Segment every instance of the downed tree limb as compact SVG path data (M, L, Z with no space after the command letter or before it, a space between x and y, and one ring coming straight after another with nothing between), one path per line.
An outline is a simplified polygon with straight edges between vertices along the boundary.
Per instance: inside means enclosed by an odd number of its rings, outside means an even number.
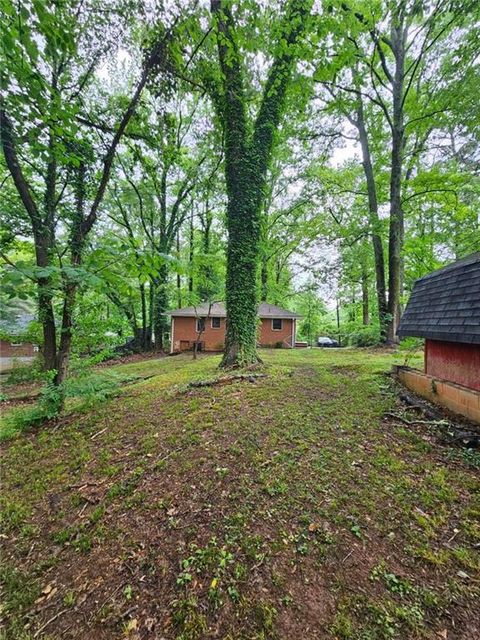
M398 414L394 413L386 413L385 416L391 417L409 425L418 424L428 425L435 426L448 426L449 422L446 420L418 420L416 419L410 420Z
M233 382L245 380L251 382L256 382L257 379L267 377L267 374L259 373L247 373L243 374L235 374L221 377L210 380L196 381L192 382L187 385L187 389L196 388L209 387L211 386L228 384Z
M429 419L434 420L443 419L441 410L436 410L429 406L426 401L421 400L411 395L406 392L401 392L398 397L405 402L410 406L415 409L419 410L426 415Z
M437 427L442 434L444 440L450 444L459 445L468 448L480 448L480 432L469 430L462 425L454 423L450 420L445 419L443 410L431 407L427 401L416 397L404 391L399 393L399 398L412 408L418 410L430 420L410 420L397 414L391 413L384 414L406 424L411 425L419 424Z

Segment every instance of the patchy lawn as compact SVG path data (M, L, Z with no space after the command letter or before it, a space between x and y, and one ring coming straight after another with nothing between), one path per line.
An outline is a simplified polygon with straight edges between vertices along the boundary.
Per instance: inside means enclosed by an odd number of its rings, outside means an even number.
M47 639L110 640L118 638L199 640L205 638L283 640L336 638L358 640L431 638L473 640L480 637L479 505L479 473L466 455L441 444L425 425L409 426L382 416L396 405L394 389L385 372L400 359L381 351L264 351L268 378L186 390L187 382L217 376L218 356L205 356L194 362L187 356L144 361L111 367L126 376L155 377L125 387L121 395L86 413L69 415L61 424L21 435L3 445L3 637L7 640Z

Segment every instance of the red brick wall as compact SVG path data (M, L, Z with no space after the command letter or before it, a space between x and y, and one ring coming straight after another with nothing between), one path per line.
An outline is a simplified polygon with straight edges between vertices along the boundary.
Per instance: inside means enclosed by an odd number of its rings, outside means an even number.
M425 345L425 372L430 375L435 377L453 382L474 390L480 391L480 345L472 345L450 342L430 340L426 340Z
M259 328L259 343L263 346L269 346L273 347L280 342L286 347L291 345L292 341L293 320L289 319L282 319L282 330L278 331L272 329L272 323L271 319L262 319ZM173 338L172 351L176 352L191 347L196 339L198 335L196 331L196 319L192 317L185 317L177 316L173 318ZM200 341L204 343L204 349L207 351L220 351L223 349L225 340L225 328L226 318L220 318L220 329L215 329L211 327L211 319L206 320L206 326Z
M263 318L261 320L259 332L259 343L263 346L269 346L274 347L281 342L283 347L292 346L293 319L282 319L282 329L279 331L272 329L272 318Z
M5 340L0 340L0 357L26 357L35 356L34 345L30 343L22 343L18 346L14 346Z
M191 347L198 336L196 329L196 318L190 317L184 317L178 316L173 318L173 352L183 350L185 347L179 343L182 341L188 341ZM225 339L225 318L220 318L220 329L213 329L211 326L211 319L206 320L206 326L201 336L201 340L204 344L205 351L222 351Z

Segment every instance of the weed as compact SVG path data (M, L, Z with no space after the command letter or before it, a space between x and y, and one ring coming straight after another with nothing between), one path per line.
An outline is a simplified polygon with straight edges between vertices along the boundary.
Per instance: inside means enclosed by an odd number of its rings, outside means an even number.
M337 638L344 640L348 640L354 638L354 626L351 617L346 613L341 611L336 613L336 614L330 628L331 633Z
M73 607L75 605L76 601L76 596L75 592L71 591L68 591L63 598L63 602L65 606L69 607Z

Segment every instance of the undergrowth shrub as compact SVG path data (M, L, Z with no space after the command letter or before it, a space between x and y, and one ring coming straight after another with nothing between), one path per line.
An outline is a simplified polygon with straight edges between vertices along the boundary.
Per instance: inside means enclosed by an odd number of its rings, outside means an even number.
M378 327L374 325L368 325L357 329L349 334L349 344L353 346L360 347L374 346L380 343L380 332Z
M38 358L31 363L26 364L19 361L14 363L12 370L6 375L5 384L8 385L13 385L23 383L37 382L42 380L46 377L43 371L42 371L40 359Z
M48 378L40 393L39 399L34 405L18 409L7 416L3 421L2 428L0 432L0 441L8 439L16 433L37 425L47 420L55 418L58 414L60 406L62 402L62 389L53 384L54 370L43 375L48 375Z
M87 371L79 375L69 378L66 383L65 392L66 397L78 398L82 400L82 408L88 408L111 397L117 393L122 384L135 380L138 377L134 375L127 375L112 371L90 372Z
M408 337L401 340L399 344L399 351L404 352L422 350L425 342L423 338L412 337Z
M96 365L116 357L118 356L113 347L109 347L89 356L81 356L77 354L73 354L70 363L69 370L72 375L81 374Z
M64 400L73 399L79 401L74 407L77 411L87 410L115 395L124 384L138 378L134 375L123 375L117 372L111 371L93 372L85 371L78 375L67 379L63 386L54 385L53 381L55 370L47 373L48 379L41 391L39 399L35 405L18 409L14 411L4 418L0 434L0 440L5 440L10 438L16 433L38 425L45 421L58 417Z

